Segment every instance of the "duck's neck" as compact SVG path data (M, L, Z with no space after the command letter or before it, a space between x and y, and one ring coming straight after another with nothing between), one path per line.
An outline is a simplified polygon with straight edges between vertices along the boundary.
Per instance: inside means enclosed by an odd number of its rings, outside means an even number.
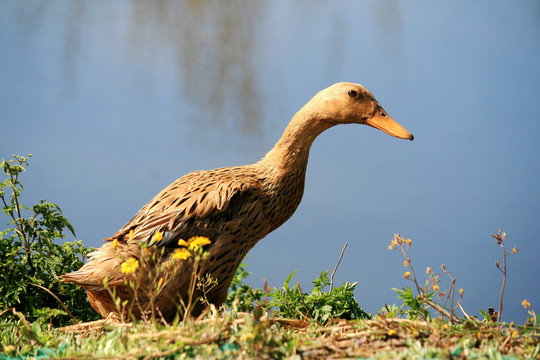
M293 118L285 130L282 136L272 149L266 155L260 162L268 166L284 174L294 172L305 172L309 155L309 151L313 142L318 135L329 127L326 122L318 117L319 116L305 105Z

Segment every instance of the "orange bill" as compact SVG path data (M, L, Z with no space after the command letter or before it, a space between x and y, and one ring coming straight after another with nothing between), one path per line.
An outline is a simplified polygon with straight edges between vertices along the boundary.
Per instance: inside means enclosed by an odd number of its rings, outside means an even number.
M410 132L394 120L389 116L384 113L376 113L365 121L365 124L380 130L392 136L403 139L407 139L413 141L414 137Z

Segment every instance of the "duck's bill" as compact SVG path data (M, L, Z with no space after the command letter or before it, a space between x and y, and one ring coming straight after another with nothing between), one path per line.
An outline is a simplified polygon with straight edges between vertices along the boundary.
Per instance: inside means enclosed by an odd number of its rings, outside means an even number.
M414 140L414 136L406 129L387 115L383 116L379 114L376 114L371 117L365 121L365 124L380 130L392 136L403 139Z

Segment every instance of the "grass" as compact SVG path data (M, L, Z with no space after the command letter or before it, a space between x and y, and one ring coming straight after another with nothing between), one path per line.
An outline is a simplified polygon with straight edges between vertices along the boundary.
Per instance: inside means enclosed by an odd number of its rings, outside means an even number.
M57 358L129 358L146 359L169 358L193 358L216 359L230 358L259 359L289 358L296 359L363 358L484 358L488 359L513 358L539 358L540 344L536 329L476 321L470 321L452 325L440 320L426 321L377 317L371 320L337 320L321 325L314 321L258 317L249 313L223 312L211 311L204 319L187 321L174 326L156 325L142 322L130 323L117 323L106 320L63 328L49 328L32 324L27 327L20 323L2 323L2 342L7 335L18 339L18 345L4 346L2 358L17 356L37 357L44 354Z
M450 288L440 289L441 276L428 267L423 283L410 255L412 240L396 234L388 247L403 254L405 271L403 277L411 281L413 286L395 290L402 305L386 305L374 316L364 312L354 297L355 283L346 282L340 286L334 286L333 279L345 250L346 244L332 273L324 270L314 282L311 292L305 292L299 283L290 285L296 271L289 275L280 288L253 289L242 281L249 275L243 263L232 281L228 299L220 310L210 305L209 310L196 320L188 316L197 286L212 287L211 279L199 279L194 271L191 279L189 302L183 305L183 320L168 324L157 318L153 311L143 321L123 322L119 319L133 319L128 300L116 302L122 315L94 321L95 314L84 297L84 292L72 285L60 283L57 277L71 269L78 269L89 250L79 242L58 245L54 241L62 238L65 230L75 232L56 204L43 201L29 208L19 203L22 186L18 177L28 166L28 158L16 156L14 160L0 162L7 179L0 183L0 198L3 203L3 211L10 221L6 230L0 231L1 276L0 284L0 359L43 358L86 359L162 359L166 358L225 359L229 358L252 359L414 358L495 359L540 358L540 321L526 299L521 303L530 316L524 326L500 322L507 276L507 256L518 253L517 247L506 250L507 235L500 229L493 237L502 250L502 263L497 259L496 266L503 276L498 310L489 308L482 321L467 314L461 305L464 294L463 289L456 290L456 280L445 265L441 266L444 276L450 277ZM210 239L198 237L179 242L177 261L194 261L196 266L205 255L203 247ZM141 278L137 275L145 266L145 257L125 259L122 265L122 272L132 275L130 284L137 290ZM157 297L162 286L167 280L156 269L156 276L150 278ZM155 251L148 251L153 256L163 255Z
M146 321L122 322L116 317L62 327L56 327L43 322L28 322L23 314L9 309L0 314L0 320L9 310L16 316L0 323L1 359L29 358L104 359L116 358L127 359L192 359L316 359L371 358L375 359L402 358L508 359L521 358L540 358L540 327L528 302L522 303L532 317L525 326L495 322L490 316L481 321L473 317L427 316L428 310L437 312L441 305L434 298L421 309L422 296L415 296L410 288L399 293L404 305L385 307L372 318L367 314L343 320L343 309L359 308L354 297L347 296L351 284L347 283L327 291L322 289L329 282L326 271L313 281L314 289L309 293L303 293L299 285L290 287L289 283L294 274L289 275L281 289L253 289L241 280L249 275L244 264L239 269L234 281L236 291L231 291L228 301L231 306L218 310L212 305L206 314L198 319L189 318L173 325L161 323L152 318ZM280 301L289 304L283 308L271 304L277 293ZM327 306L335 309L326 316L321 317L319 312ZM319 303L321 296L325 298L325 303Z

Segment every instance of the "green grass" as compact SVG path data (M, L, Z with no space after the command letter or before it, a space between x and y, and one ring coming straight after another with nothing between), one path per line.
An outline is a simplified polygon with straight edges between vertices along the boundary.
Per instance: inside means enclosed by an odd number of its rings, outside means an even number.
M3 349L0 358L21 357L37 357L44 354L56 358L137 358L141 359L164 358L197 358L212 359L235 358L340 358L353 357L392 358L477 358L481 359L520 358L537 358L540 354L540 343L537 329L475 321L468 321L458 325L449 325L445 321L436 320L428 322L403 319L388 319L377 317L372 320L336 320L320 326L317 322L293 319L257 318L251 313L210 312L203 320L183 322L176 326L154 325L147 323L109 324L103 320L85 325L77 325L65 328L51 328L35 323L27 327L23 321L2 323L0 333Z

